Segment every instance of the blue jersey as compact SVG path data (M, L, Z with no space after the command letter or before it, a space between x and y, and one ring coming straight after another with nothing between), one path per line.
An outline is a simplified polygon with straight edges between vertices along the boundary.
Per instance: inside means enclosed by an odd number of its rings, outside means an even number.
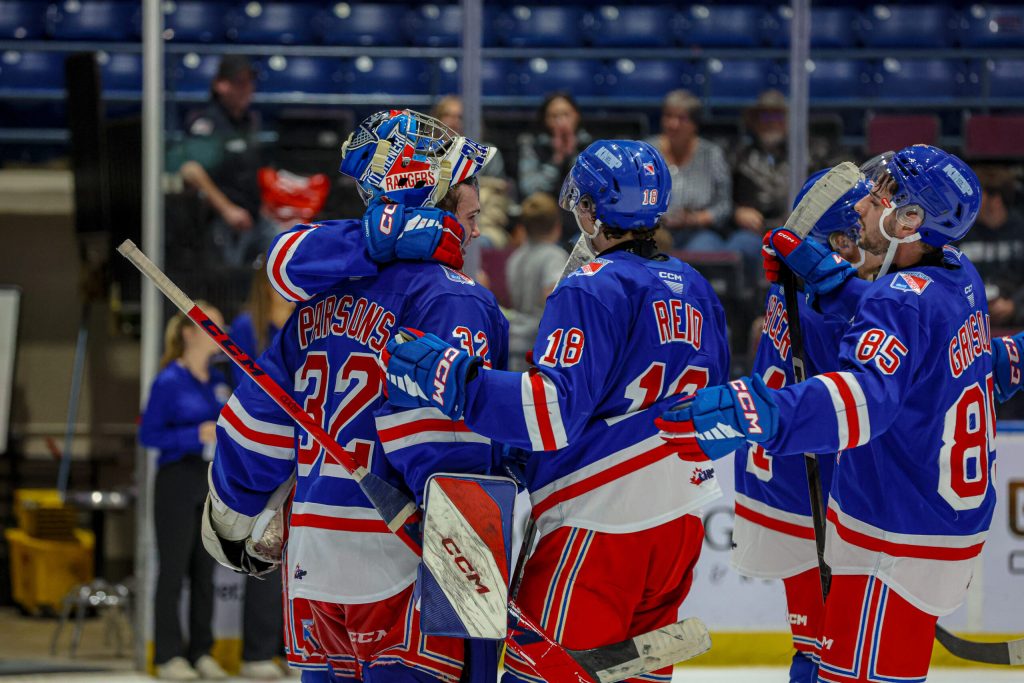
M787 578L817 566L817 558L804 459L795 457L774 457L760 445L753 444L737 452L735 457L736 517L733 538L732 564L742 575L760 578ZM764 321L752 371L761 375L770 388L777 389L794 384L789 320L783 287L772 285L766 298ZM824 315L808 305L803 295L797 295L803 341L806 373L812 375L839 370L839 343L849 326L849 320L837 315ZM818 464L823 495L828 496L835 462L835 453L818 454Z
M139 431L139 441L147 447L159 449L158 466L163 466L177 461L189 455L200 456L204 454L205 446L199 439L199 427L202 423L216 420L221 409L230 394L230 389L219 372L211 368L209 379L204 382L192 375L190 371L175 360L160 371L154 380L141 421Z
M229 334L234 342L247 354L253 358L257 358L264 349L257 348L257 337L251 313L243 312L236 317L230 324ZM237 365L232 364L232 378L236 387L246 375ZM269 342L279 331L278 327L268 323L266 340Z
M836 572L876 574L921 609L938 616L950 612L963 601L975 558L980 552L990 526L995 500L992 476L996 456L991 343L984 286L970 261L954 248L948 247L913 268L884 276L867 288L839 348L839 372L828 372L774 393L780 412L778 433L763 446L775 456L862 448L840 454L833 479L828 515L827 560Z
M1022 388L1022 358L1024 358L1024 331L1015 335L997 338L993 343L995 387L997 399L1001 402L1007 401Z
M351 278L335 277L333 286L317 291L329 279L324 272L305 278L312 267L306 256L339 273L349 266L351 254L339 253L331 263L317 242L319 234L331 240L333 230L352 230L352 225L325 226L322 233L306 232L303 243L278 264L280 276L312 297L300 303L259 363L338 443L372 471L419 501L426 477L438 470L490 474L495 462L490 442L432 409L401 411L387 405L378 357L395 329L404 325L434 333L481 356L499 368L506 362L507 325L492 294L462 274L435 263L399 262L381 268L373 275ZM218 451L211 479L216 493L227 506L247 516L260 513L271 493L294 473L297 477L291 514L288 549L289 596L343 603L370 603L398 593L414 581L418 558L388 529L344 468L334 461L251 381L247 379L231 398L218 421ZM279 236L277 245L294 237L294 232Z
M685 462L660 438L652 420L678 395L728 379L729 355L723 309L709 284L694 269L676 259L646 259L624 250L606 252L562 281L547 301L533 353L535 367L526 373L485 371L469 384L464 421L475 432L534 453L527 461L527 482L541 534L563 525L624 534L645 529L677 518L721 494L709 462Z

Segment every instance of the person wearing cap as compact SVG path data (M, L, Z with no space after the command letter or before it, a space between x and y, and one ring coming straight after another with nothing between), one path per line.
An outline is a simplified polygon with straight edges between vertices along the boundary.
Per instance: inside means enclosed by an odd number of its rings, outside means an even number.
M262 162L262 153L258 139L260 123L258 114L250 109L255 86L255 73L249 60L241 55L225 55L211 84L210 101L204 108L190 116L186 125L187 138L182 152L186 160L180 167L181 177L187 185L199 191L212 212L207 232L219 255L219 264L237 267L247 264L264 251L275 232L273 224L260 213L261 197L257 174Z

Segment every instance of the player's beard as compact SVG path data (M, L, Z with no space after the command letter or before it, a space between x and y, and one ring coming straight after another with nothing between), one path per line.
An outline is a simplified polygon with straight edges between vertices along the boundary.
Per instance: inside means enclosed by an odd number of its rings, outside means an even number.
M888 248L889 241L881 234L881 227L878 223L877 219L873 221L865 221L862 216L860 235L858 242L858 246L868 252L877 256L881 256L885 254ZM868 224L873 222L873 226Z

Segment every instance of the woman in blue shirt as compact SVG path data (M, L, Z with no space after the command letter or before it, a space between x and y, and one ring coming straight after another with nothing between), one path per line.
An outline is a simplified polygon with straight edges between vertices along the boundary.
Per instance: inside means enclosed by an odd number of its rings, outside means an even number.
M230 389L221 374L211 366L211 361L219 352L218 346L179 312L167 323L162 369L154 380L139 431L139 439L145 446L159 449L154 494L154 517L159 566L155 597L155 661L158 677L171 680L222 679L228 676L209 653L212 646L213 576L214 559L203 548L200 538L201 514L208 489L207 472L216 444L216 421L222 407L230 395ZM184 647L178 615L183 581L187 575L190 584L189 643ZM221 314L208 304L199 303L218 326L224 325Z

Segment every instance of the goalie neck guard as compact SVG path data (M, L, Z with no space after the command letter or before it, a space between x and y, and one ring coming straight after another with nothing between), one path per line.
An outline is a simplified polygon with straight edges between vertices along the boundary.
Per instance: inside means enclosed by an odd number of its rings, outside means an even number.
M434 206L447 192L450 187L477 174L495 154L494 149L459 135L438 120L412 110L389 110L373 114L362 122L343 144L340 172L356 180L361 196L366 204L379 197L411 207Z

